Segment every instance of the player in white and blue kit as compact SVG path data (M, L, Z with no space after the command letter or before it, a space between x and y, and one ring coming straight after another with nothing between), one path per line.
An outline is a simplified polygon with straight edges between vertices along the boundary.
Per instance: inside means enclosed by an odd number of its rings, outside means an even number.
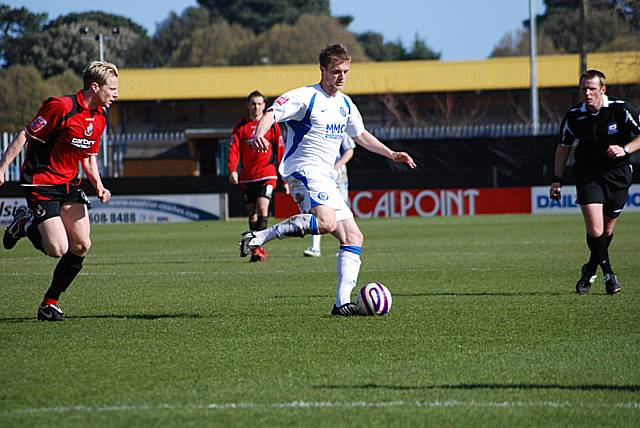
M321 83L290 91L279 97L261 118L255 132L255 143L257 150L268 150L269 142L263 137L275 122L285 122L288 127L287 140L284 156L279 168L280 174L289 184L289 190L302 212L265 230L245 232L240 243L240 255L245 257L254 249L276 238L281 239L292 236L301 237L309 233L313 235L331 233L339 240L340 244L337 266L338 282L335 302L331 314L341 316L358 315L357 306L351 302L351 291L356 285L360 267L363 236L355 221L352 213L337 187L331 173L345 132L361 147L400 163L406 163L411 169L416 166L411 156L404 152L394 152L365 129L360 113L349 97L342 93L351 61L349 51L343 45L332 45L325 48L319 55Z
M332 173L336 185L347 205L350 206L349 198L347 164L353 156L354 152L355 144L352 138L345 133L343 137L337 157L335 161ZM303 253L305 257L317 257L321 256L321 250L320 246L321 242L321 235L311 235L311 246L304 250Z

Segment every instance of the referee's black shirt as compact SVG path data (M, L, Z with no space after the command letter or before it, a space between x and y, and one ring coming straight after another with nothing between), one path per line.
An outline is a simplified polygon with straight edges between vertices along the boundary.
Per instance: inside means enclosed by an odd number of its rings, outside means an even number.
M623 146L640 134L640 118L637 110L624 101L610 99L603 94L603 105L597 113L591 113L586 107L584 103L580 103L570 109L566 114L561 125L561 146L569 147L576 143L575 154L575 172L577 177L596 176L620 167L629 164L629 155L619 158L610 158L607 154L607 148L611 145Z

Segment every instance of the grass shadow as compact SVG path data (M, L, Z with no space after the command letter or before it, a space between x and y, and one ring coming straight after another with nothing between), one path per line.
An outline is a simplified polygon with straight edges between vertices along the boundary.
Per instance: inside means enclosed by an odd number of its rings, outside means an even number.
M92 260L91 264L97 266L110 266L133 265L148 265L153 264L153 261L145 260L137 260L133 261L129 260L121 261L116 261L98 260L94 261ZM176 264L180 265L187 264L192 264L197 261L203 262L207 262L209 259L195 259L191 258L188 260L163 260L162 264L164 265L168 264L171 265Z
M491 292L436 292L414 293L401 293L395 292L391 294L395 297L425 297L448 296L471 297L493 296L500 297L540 296L560 296L575 295L575 292ZM269 296L269 298L278 299L325 298L333 296L330 294L325 294L323 295L317 294L311 295L279 295Z
M331 298L334 296L331 294L316 294L312 295L278 295L268 296L269 298L276 299L299 299L320 298Z
M446 389L451 390L480 390L484 389L495 390L546 390L554 389L576 391L609 391L634 392L640 392L640 385L610 385L598 384L576 385L550 384L529 384L525 383L507 384L498 384L486 383L470 384L462 383L464 384L424 385L411 386L395 385L367 384L356 385L358 384L330 385L314 385L313 388L322 389L382 389L405 391L428 390Z
M464 297L468 296L477 297L486 296L509 297L532 296L558 296L575 295L575 292L545 292L539 291L541 292L436 292L414 293L393 293L393 296L404 297L419 297L442 296L460 296Z
M91 315L73 316L67 317L67 321L72 321L76 319L115 319L148 320L171 319L190 319L207 318L211 317L198 314L182 313L177 314L101 314ZM38 321L34 315L29 317L0 318L0 324L7 323L37 322Z

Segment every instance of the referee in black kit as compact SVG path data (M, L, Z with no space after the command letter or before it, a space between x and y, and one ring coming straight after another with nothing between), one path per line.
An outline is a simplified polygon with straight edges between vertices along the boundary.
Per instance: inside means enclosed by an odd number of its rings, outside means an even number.
M620 291L621 287L610 263L608 249L613 237L614 226L627 200L629 188L632 182L632 167L629 161L629 154L640 149L640 118L637 110L624 101L609 99L606 94L605 77L603 73L597 70L588 70L580 77L580 93L584 101L569 109L561 123L561 141L556 150L554 173L550 189L550 198L560 200L563 171L572 146L576 143L574 168L576 180L577 201L581 208L586 228L586 241L591 253L589 261L581 267L581 276L576 285L576 292L582 295L587 293L596 278L596 271L599 264L603 272L606 293L611 295Z

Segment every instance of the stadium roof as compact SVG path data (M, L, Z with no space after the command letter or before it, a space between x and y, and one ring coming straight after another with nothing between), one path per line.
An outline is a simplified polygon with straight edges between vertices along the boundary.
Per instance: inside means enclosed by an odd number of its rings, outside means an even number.
M244 98L251 91L258 89L267 96L277 96L293 88L315 83L319 81L318 65L314 64L296 65L138 69L122 69L120 75L120 101ZM353 63L346 89L349 95L364 95L384 93L415 93L521 89L528 89L530 79L529 56L487 59L482 61L449 62L441 61L417 61ZM609 84L629 84L640 83L640 52L590 54L587 59L588 66L603 71ZM566 87L576 86L579 73L579 55L552 55L538 57L538 87L543 88Z

